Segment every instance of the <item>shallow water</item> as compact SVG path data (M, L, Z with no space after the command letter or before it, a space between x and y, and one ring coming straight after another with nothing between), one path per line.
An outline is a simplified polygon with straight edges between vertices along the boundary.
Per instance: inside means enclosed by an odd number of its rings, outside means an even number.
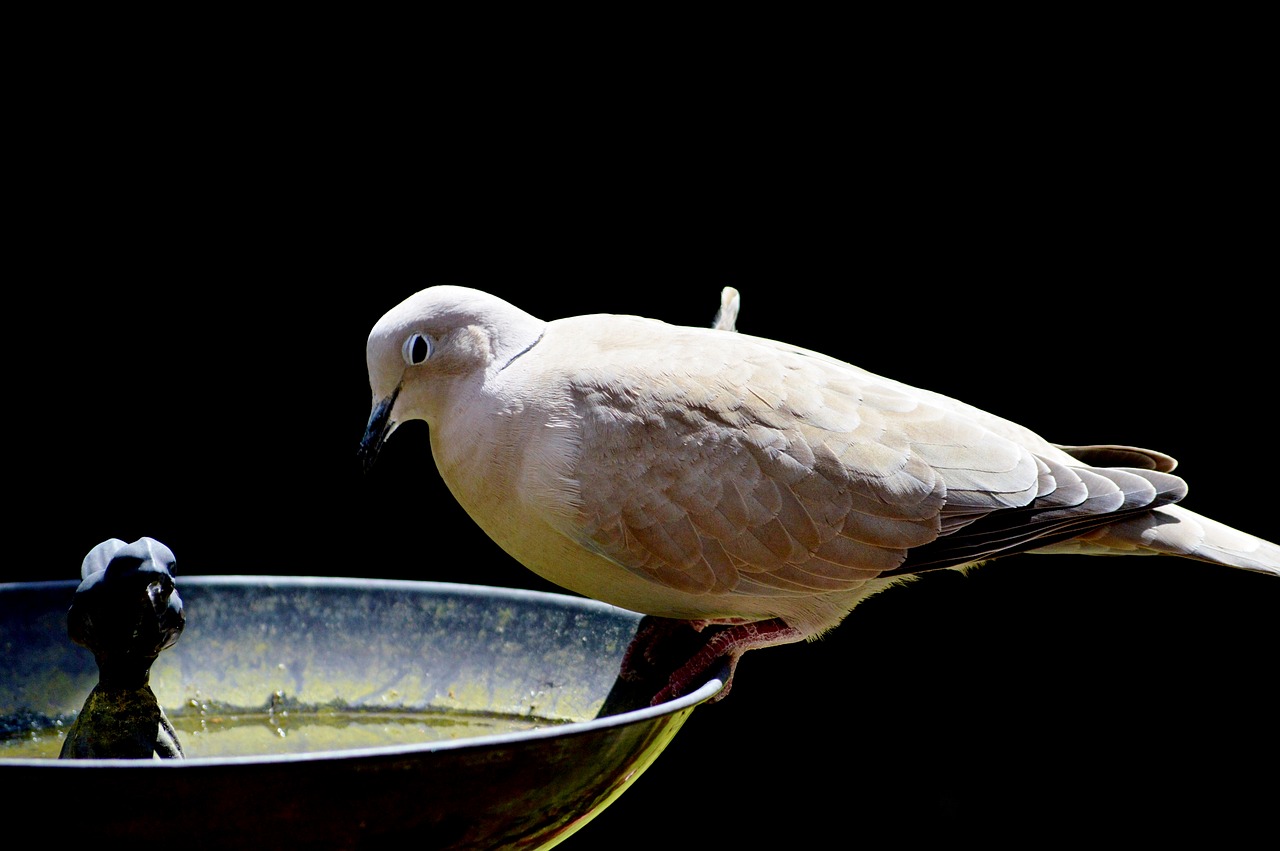
M323 709L225 713L206 712L170 716L187 758L276 755L385 746L402 746L524 731L564 723L537 717L451 711L359 711ZM58 759L69 721L32 729L0 739L0 759Z

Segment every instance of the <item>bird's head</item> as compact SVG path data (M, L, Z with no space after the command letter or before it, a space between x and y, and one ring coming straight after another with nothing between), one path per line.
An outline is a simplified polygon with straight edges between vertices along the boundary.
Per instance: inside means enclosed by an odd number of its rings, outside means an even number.
M474 381L482 381L491 370L500 370L538 341L546 323L492 295L471 288L443 285L421 290L387 312L373 327L365 349L373 407L358 451L366 470L371 469L384 442L401 423L418 418L431 424L452 401L457 388Z

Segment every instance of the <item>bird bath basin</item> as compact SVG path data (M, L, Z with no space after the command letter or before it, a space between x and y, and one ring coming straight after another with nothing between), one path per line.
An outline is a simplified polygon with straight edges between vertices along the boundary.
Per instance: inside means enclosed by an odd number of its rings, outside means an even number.
M397 838L431 849L537 849L555 846L604 809L665 749L694 708L723 687L715 678L688 696L654 707L634 707L597 719L640 615L589 600L556 594L444 583L309 577L179 577L177 584L189 616L181 641L158 656L149 685L179 731L187 759L62 759L13 753L14 740L58 739L49 728L69 724L98 679L93 654L67 639L66 614L78 582L0 583L0 735L0 797L6 811L69 848L73 842L144 838L153 847L349 848ZM264 740L292 741L293 751L231 753L210 746L242 717L272 731ZM379 728L395 734L391 740L368 739ZM341 722L311 725L324 716ZM347 743L343 729L359 733Z

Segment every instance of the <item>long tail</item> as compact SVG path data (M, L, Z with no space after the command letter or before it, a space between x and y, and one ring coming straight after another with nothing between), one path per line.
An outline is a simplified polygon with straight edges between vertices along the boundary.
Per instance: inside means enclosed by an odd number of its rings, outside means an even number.
M1273 575L1280 576L1280 546L1176 505L1163 505L1145 514L1122 520L1045 549L1040 552L1130 555L1164 554Z

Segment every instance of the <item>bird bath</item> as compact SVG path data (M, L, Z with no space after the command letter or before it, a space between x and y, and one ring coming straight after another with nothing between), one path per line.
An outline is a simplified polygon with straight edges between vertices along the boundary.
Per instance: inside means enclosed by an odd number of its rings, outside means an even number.
M347 848L397 837L430 849L536 849L556 846L622 794L672 740L694 708L723 687L717 678L681 699L598 717L641 616L590 600L558 594L440 583L315 577L205 576L177 580L190 617L181 641L158 657L149 677L157 700L181 732L187 759L57 759L56 728L68 726L97 679L93 655L67 639L67 612L77 582L0 583L0 735L0 789L6 811L53 833L61 843L145 837L150 844L177 843L174 847ZM251 745L245 754L212 747L222 726L268 728L273 745ZM51 756L34 756L13 748L43 739L55 743ZM368 738L383 729L391 739Z

